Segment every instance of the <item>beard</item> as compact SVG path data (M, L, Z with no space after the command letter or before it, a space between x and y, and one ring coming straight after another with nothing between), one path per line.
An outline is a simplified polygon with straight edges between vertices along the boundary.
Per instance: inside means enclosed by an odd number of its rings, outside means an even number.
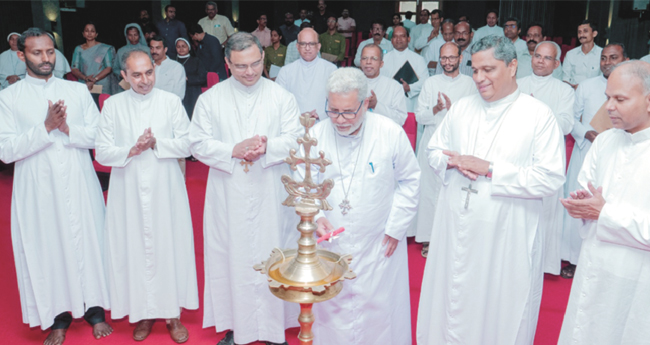
M447 70L447 69L450 65L442 65L444 72L449 73L454 73L459 68L459 64L455 64L450 66L453 68L451 70Z
M27 68L36 75L44 77L48 77L52 75L54 70L54 64L50 62L45 62L38 65L34 64L29 59L25 59ZM51 66L48 72L44 72L39 69L47 65Z

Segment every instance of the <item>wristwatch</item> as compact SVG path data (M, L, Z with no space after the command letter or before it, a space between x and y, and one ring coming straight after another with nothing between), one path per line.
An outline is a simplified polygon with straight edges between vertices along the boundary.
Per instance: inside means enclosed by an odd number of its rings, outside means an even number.
M487 172L486 177L488 179L492 179L493 169L493 163L491 162L489 162L488 174Z

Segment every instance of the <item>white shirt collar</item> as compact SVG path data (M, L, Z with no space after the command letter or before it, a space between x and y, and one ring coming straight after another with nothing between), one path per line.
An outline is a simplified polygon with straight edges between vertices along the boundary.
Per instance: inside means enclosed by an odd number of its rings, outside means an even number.
M48 86L53 84L55 78L53 74L52 75L48 80L33 77L27 73L26 72L25 81L27 82L34 85L41 86Z
M229 79L231 80L233 88L234 88L239 91L246 94L251 94L259 90L260 86L262 83L262 77L253 85L249 87L241 83L234 77L230 78Z
M636 133L632 134L628 132L624 132L627 138L634 144L640 143L647 140L650 140L650 128L646 128L646 129L640 131Z
M518 87L517 88L514 92L507 96L499 100L491 102L488 102L481 98L483 102L483 104L487 109L501 107L513 102L519 97L520 93L520 91Z
M128 94L136 100L139 101L143 101L148 100L152 97L154 92L155 92L155 88L152 89L149 93L145 95L135 92L133 88L130 88L127 92Z

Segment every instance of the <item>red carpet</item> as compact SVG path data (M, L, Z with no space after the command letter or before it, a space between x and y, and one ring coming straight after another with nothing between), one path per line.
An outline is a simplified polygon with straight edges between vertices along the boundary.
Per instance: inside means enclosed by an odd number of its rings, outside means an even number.
M41 344L47 334L38 328L31 329L22 322L10 234L10 210L12 179L11 168L0 172L0 259L3 263L1 273L4 278L0 282L0 292L4 296L0 301L0 339L2 344ZM568 298L571 281L546 275L542 304L535 342L536 345L547 345L556 344ZM202 306L203 288L203 257L202 234L202 216L207 175L208 169L203 164L187 162L187 186L193 216L197 266L199 282L199 293ZM133 328L126 319L110 321L115 330L110 337L97 341L92 338L90 326L81 321L75 321L68 332L65 344L69 345L92 344L137 344L132 338ZM415 321L425 260L420 255L420 244L409 243L410 276L412 315L412 331L415 336ZM202 329L202 309L195 311L185 311L182 315L182 321L190 331L190 340L185 344L216 344L224 335L215 333L214 328ZM170 338L163 322L157 322L151 335L142 343L147 344L175 344ZM298 345L297 329L287 330L287 337L289 345Z

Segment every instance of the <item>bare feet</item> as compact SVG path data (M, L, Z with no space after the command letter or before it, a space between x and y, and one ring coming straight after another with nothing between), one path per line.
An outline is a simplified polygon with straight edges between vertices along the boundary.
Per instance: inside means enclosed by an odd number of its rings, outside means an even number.
M101 322L96 324L93 326L93 335L96 339L100 339L109 335L113 332L113 330L111 326L105 322Z
M54 329L56 330L51 330L51 331L45 340L43 344L46 345L60 345L64 342L67 329Z

